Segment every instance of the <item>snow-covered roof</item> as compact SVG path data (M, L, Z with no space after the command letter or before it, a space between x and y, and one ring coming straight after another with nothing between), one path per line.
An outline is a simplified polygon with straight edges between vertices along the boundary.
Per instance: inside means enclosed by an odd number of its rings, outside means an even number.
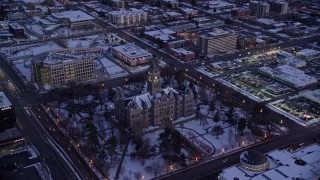
M272 19L263 18L259 18L257 19L256 20L256 21L267 25L273 25L271 24L277 23Z
M213 1L208 1L208 4L212 7L213 6L217 8L226 7L232 6L230 7L235 7L235 5L225 1L217 0L211 0Z
M1 109L5 107L11 106L12 105L5 94L2 92L0 92L0 107Z
M65 11L51 14L56 18L59 19L66 18L70 20L70 22L76 22L83 21L94 20L95 18L87 14L82 11L78 10L79 11Z
M226 35L230 34L230 32L222 29L214 28L213 31L208 33L208 37L209 36L213 37Z
M167 35L174 34L175 32L169 29L160 29L162 30L149 31L145 32L145 34L150 36L155 37L163 35Z
M122 45L114 47L112 48L115 50L119 52L125 56L126 56L131 59L142 57L151 56L153 55L149 52L134 44L125 44L127 45Z
M320 53L320 51L315 50L311 49L304 49L297 52L298 57L299 55L302 56L308 57L309 56L319 55Z
M192 51L187 50L183 48L176 48L178 49L172 48L171 50L177 53L182 54L188 55L193 54L195 53Z
M267 156L271 164L275 166L265 171L252 173L252 171L246 170L238 165L234 166L224 169L220 175L222 179L232 179L237 178L243 180L252 179L250 180L271 179L273 180L278 179L311 179L320 176L320 166L319 168L320 160L320 144L315 144L310 146L309 146L292 153L286 150L276 150L271 152L267 154Z
M83 48L85 49L80 48L76 48L72 49L73 48L69 49L65 50L67 51L63 50L65 49L48 52L46 57L43 61L43 63L47 64L51 64L59 62L67 63L68 62L85 60L92 59L95 57L100 55L100 50L102 49L96 48ZM88 53L77 53L80 51L86 52Z
M130 8L130 10L125 10L121 9L123 10L109 12L109 14L116 16L120 15L123 16L128 16L137 15L145 13L148 13L143 10L134 8Z
M172 11L170 11L168 12L165 13L169 16L172 17L183 16L181 15L183 14Z
M272 77L272 78L279 79L280 79L292 86L299 87L303 87L317 82L317 79L308 75L304 74L304 72L303 71L296 68L292 67L288 65L282 65L273 69L269 67L261 67L260 66L259 71Z
M24 29L20 24L16 23L12 23L8 25L15 29Z
M171 87L169 87L162 89L161 92L157 93L153 95L152 95L148 92L147 92L143 94L138 95L127 98L126 101L128 102L128 106L126 107L130 108L130 104L134 103L141 109L146 108L150 108L152 104L151 101L152 101L161 97L162 93L166 94L164 95L168 95L171 93L178 95L180 94L178 91Z
M145 34L157 39L159 39L163 41L175 40L176 38L170 35L172 34L176 33L175 32L169 29L160 29L162 30L158 30L145 32Z
M312 91L313 90L308 90L300 92L299 94L304 97L320 104L320 89L319 89Z

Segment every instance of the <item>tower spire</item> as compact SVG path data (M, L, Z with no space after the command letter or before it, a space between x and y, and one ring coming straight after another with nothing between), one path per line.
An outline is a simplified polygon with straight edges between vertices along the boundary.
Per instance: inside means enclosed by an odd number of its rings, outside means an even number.
M154 57L150 63L150 67L148 71L148 92L149 90L150 94L154 94L155 92L159 92L161 90L160 73L160 68L156 65L155 60L155 55Z

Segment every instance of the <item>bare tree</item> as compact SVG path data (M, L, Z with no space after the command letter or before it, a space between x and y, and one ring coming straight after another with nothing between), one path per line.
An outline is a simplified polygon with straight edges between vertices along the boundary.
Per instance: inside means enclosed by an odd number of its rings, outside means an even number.
M134 173L134 178L135 176L136 180L141 180L142 176L142 173L139 171L138 171Z
M157 161L152 163L152 170L154 174L154 175L156 178L161 169L161 167L159 159Z

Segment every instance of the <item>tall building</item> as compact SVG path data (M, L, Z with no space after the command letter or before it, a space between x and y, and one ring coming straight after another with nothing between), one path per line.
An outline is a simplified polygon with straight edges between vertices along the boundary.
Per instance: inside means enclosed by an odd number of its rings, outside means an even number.
M3 132L8 129L13 128L16 121L14 108L6 96L3 92L0 92L0 133Z
M147 22L148 18L148 13L145 11L140 9L132 8L129 10L125 10L113 11L108 13L108 18L112 23L120 25L133 25L141 23Z
M148 72L148 92L138 95L126 98L121 95L117 94L117 99L115 103L116 116L119 121L124 122L131 128L142 127L146 127L150 125L160 125L170 123L179 118L194 115L193 105L194 99L194 95L191 89L186 88L182 91L177 90L171 87L169 87L162 89L160 79L160 70L153 61Z
M237 45L237 34L227 31L220 29L214 29L214 31L209 33L206 35L204 35L200 36L200 40L201 52L202 53L206 55L211 55L223 52L231 51L236 49Z
M74 49L67 49L52 51L41 55L43 56L36 56L32 61L32 66L33 78L34 82L38 82L44 85L49 85L53 87L58 87L72 83L84 82L90 80L94 78L94 62L93 64L94 57L100 56L101 49L97 48L76 48Z
M270 2L270 12L276 13L279 14L287 14L288 12L288 3L286 2L281 2L275 1L277 2Z
M267 2L257 1L250 1L249 8L251 10L251 14L254 15L258 16L259 17L264 17L269 14L270 8L270 4L266 3Z

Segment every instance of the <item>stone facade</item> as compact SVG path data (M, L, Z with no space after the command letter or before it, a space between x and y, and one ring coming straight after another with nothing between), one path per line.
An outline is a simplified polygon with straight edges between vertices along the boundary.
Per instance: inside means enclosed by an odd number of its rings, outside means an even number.
M153 64L148 72L148 92L138 95L131 97L125 98L118 94L116 102L115 101L116 116L119 121L126 123L128 127L133 128L137 126L142 127L146 127L150 125L160 125L170 123L175 120L181 117L185 117L190 116L194 114L193 105L194 99L194 95L191 89L187 88L183 91L178 91L171 87L161 89L160 85L160 70Z

